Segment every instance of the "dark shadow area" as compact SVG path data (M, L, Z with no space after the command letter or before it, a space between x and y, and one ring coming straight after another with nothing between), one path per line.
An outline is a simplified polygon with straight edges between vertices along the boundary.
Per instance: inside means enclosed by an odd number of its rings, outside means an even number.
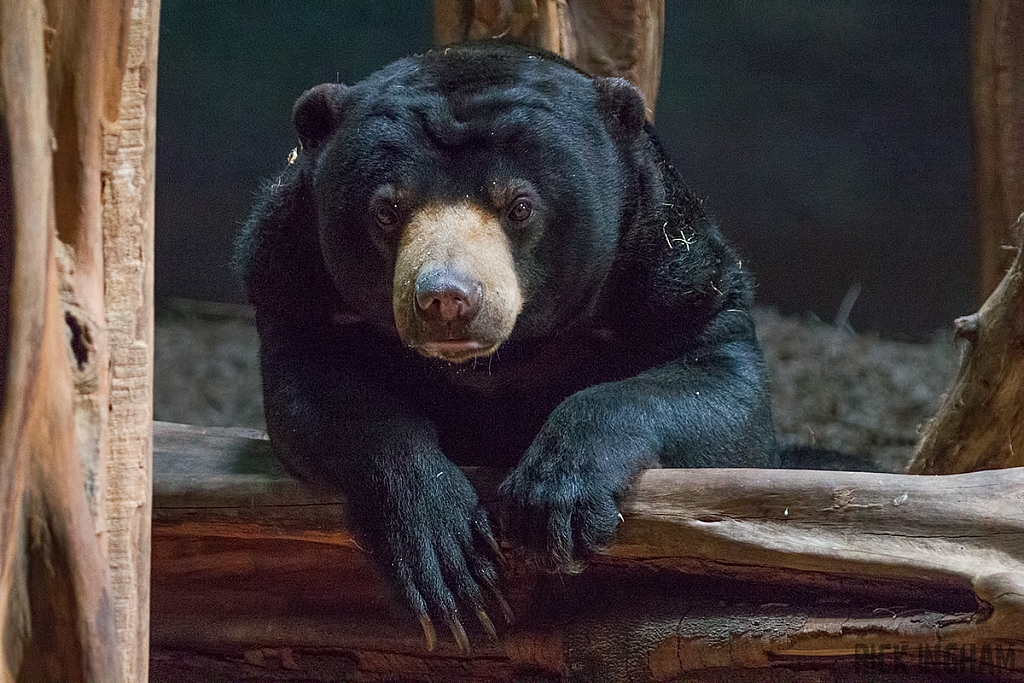
M699 191L759 278L759 301L788 314L809 311L832 323L849 288L858 282L862 288L848 320L857 331L916 337L948 325L955 316L974 310L978 272L973 220L967 3L797 2L762 4L730 0L725 2L669 4L667 18L662 86L658 101L658 125L685 176Z
M325 81L355 82L389 62L413 52L430 48L432 37L431 3L364 0L340 3L283 3L261 0L245 3L207 3L194 0L169 0L161 6L157 149L156 218L156 296L242 302L241 288L230 268L231 242L252 205L259 185L284 167L289 151L299 144L290 123L292 104L305 89Z

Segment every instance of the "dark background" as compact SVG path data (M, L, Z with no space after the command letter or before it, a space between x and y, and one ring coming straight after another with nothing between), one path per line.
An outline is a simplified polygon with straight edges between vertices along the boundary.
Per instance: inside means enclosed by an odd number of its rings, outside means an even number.
M831 323L851 286L861 288L848 322L859 332L879 332L888 337L919 339L976 307L977 257L973 227L970 143L967 2L796 1L668 0L663 69L657 104L657 129L681 170L704 198L759 280L758 300L785 313L812 314ZM308 86L327 81L356 81L393 59L431 47L431 3L421 0L369 0L291 4L268 0L213 3L194 0L163 0L160 42L156 208L156 296L241 301L241 292L228 266L231 240L246 215L260 183L280 170L296 141L289 122L292 102Z

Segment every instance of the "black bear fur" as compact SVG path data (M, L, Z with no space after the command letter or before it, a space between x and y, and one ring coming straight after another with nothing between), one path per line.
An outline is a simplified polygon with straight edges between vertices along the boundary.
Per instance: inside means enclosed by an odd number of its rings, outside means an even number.
M751 318L752 282L747 270L667 158L644 115L643 99L625 80L590 78L553 55L499 43L477 43L399 60L354 86L321 85L301 97L293 114L302 149L277 180L265 188L236 244L236 260L255 314L260 339L267 425L275 451L296 476L337 488L350 500L350 519L385 577L425 624L440 620L465 644L459 612L472 608L491 632L483 607L499 593L497 548L490 520L501 515L505 539L560 570L575 571L589 555L609 545L620 519L616 501L641 469L653 467L778 467L779 462L762 357ZM488 205L484 186L491 178L526 180L535 210L526 227L506 227L524 302L511 333L492 355L457 363L425 357L404 345L396 332L392 303L397 237L380 227L430 202ZM502 507L489 518L457 464L512 468L501 487ZM403 193L377 215L369 208L384 185Z

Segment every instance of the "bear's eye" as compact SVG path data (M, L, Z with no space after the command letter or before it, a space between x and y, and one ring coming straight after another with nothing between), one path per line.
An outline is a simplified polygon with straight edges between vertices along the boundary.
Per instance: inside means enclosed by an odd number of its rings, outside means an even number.
M393 226L399 222L399 217L397 205L385 204L381 204L376 207L374 211L374 217L379 226L386 227Z
M530 218L533 212L532 202L527 198L521 197L516 199L512 206L508 212L508 218L513 221L517 222L521 222Z

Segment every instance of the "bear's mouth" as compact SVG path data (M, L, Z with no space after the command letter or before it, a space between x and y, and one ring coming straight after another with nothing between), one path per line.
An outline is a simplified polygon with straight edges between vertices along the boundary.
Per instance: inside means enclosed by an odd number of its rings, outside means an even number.
M420 344L415 347L418 352L424 356L437 358L454 363L460 363L475 357L486 356L494 351L498 344L482 342L474 339L458 339L427 342Z

